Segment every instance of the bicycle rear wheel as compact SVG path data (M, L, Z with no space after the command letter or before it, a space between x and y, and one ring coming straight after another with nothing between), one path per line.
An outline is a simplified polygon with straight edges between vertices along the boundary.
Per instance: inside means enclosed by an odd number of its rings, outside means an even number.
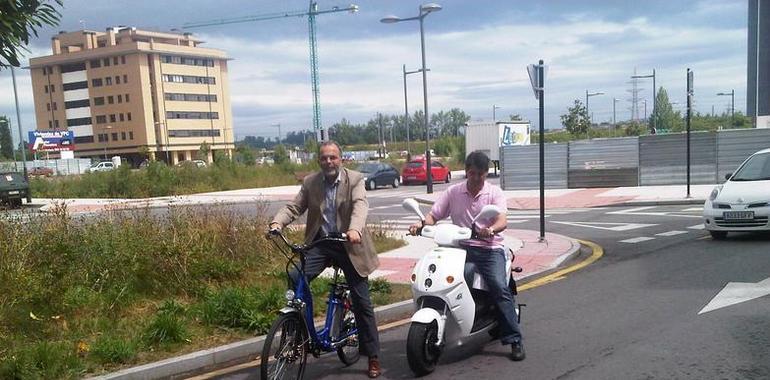
M301 379L305 368L307 356L307 347L305 343L306 331L298 314L281 314L273 324L265 340L262 352L260 370L262 379Z
M342 363L348 366L357 362L360 358L358 336L357 332L354 334L349 336L346 340L345 344L337 348L337 354ZM340 325L338 330L339 332L338 336L347 336L352 331L357 330L356 320L353 312L351 308L351 298L348 291L344 300L342 307L344 307L342 316L339 320Z

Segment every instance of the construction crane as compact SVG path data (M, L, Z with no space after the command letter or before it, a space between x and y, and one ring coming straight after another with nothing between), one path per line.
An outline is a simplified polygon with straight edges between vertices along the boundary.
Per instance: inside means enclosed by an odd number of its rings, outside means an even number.
M329 9L319 10L317 2L313 0L310 0L308 11L298 11L282 12L222 19L199 22L183 23L183 29L189 29L219 25L250 22L295 17L308 17L308 23L310 58L311 81L313 101L313 124L314 132L319 136L321 141L325 141L326 137L321 122L318 70L316 32L315 16L323 14L334 13L347 11L351 13L356 13L359 9L358 5L352 4L344 8L336 6Z

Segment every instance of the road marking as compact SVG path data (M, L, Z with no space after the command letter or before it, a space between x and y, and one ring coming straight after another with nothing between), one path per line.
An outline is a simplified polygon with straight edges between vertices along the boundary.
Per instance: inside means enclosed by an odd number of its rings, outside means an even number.
M728 283L698 314L706 313L715 310L751 300L765 296L770 294L770 277L757 283L733 282Z
M701 211L702 211L704 207L692 207L694 208L688 208L681 211L683 212Z
M543 277L537 279L517 287L519 291L523 291L544 285L564 278L568 274L583 268L593 263L603 256L604 252L602 247L595 243L588 241L578 240L582 245L586 245L592 249L592 254L586 259L581 262Z
M657 224L626 223L593 222L573 222L551 221L551 223L555 223L574 226L592 228L619 232L653 226L657 226Z
M701 218L701 215L681 215L670 212L642 212L640 211L648 210L659 206L646 206L642 207L638 207L624 210L609 212L605 214L622 215L631 215L654 216L666 216L686 218Z
M686 228L696 230L701 230L705 229L705 225L703 224L700 224L692 226Z
M376 210L385 209L389 208L400 207L400 205L384 205L386 206L381 206L371 207L368 209L372 210Z
M674 230L672 231L665 232L663 233L659 233L655 235L657 236L674 236L682 234L686 234L688 233L687 231L683 231Z
M624 243L637 243L645 241L653 240L656 238L648 237L639 237L635 238L629 239L619 241L619 242Z

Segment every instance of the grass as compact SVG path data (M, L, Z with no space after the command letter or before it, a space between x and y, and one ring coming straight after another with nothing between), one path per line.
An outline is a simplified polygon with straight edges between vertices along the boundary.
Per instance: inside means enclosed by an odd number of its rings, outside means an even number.
M283 293L286 287L285 260L263 234L267 221L263 207L257 205L256 216L250 217L217 208L203 209L171 208L166 215L156 216L145 210L104 214L88 220L71 218L63 208L47 216L30 215L27 223L0 220L0 379L77 378L112 371L124 366L139 364L214 346L265 333L283 302ZM372 299L377 306L408 298L408 287L392 285L380 280L372 280ZM389 236L374 224L375 244L379 252L405 243ZM316 300L322 299L328 288L328 280L316 279L310 286ZM289 231L289 239L301 241L302 231ZM320 313L325 302L317 301L315 310Z

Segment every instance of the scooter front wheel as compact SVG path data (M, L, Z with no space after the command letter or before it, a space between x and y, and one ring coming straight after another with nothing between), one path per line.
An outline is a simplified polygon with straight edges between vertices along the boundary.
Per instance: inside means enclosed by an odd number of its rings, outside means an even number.
M436 321L427 324L423 323L413 322L410 327L407 340L407 358L410 369L418 376L424 376L434 371L441 353L441 348L435 344L438 342L438 327Z

